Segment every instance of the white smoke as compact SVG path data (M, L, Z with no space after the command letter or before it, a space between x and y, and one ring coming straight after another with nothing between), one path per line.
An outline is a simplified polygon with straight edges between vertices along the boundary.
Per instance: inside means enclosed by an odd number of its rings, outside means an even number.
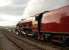
M69 4L69 0L30 0L24 12L23 17L26 18L32 16L33 16L44 11L48 11L61 7Z

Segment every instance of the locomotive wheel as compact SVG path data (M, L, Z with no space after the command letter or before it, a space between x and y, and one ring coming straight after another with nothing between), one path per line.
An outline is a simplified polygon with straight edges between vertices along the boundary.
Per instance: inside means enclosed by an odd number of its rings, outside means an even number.
M69 47L69 38L65 38L62 42L64 42L59 45L62 47Z
M37 32L32 32L32 38L36 39L37 41Z
M55 34L52 39L52 42L61 47L69 47L69 37L64 35L57 36L59 35L55 36Z
M46 34L45 32L44 36L44 40L47 41L51 41L52 35L53 34L48 33Z
M18 36L22 35L22 33L20 32L16 32L17 37Z
M20 34L18 33L20 32L16 32L16 35Z

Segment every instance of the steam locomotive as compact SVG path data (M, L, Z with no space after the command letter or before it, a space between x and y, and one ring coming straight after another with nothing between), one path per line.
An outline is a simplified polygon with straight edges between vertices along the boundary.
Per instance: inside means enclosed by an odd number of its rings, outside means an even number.
M38 14L38 15L35 16L35 17L32 17L32 19L23 21L22 23L19 23L16 25L16 29L19 35L21 33L22 34L22 32L21 31L25 31L23 33L25 33L28 36L30 35L30 36L35 38L39 40L47 40L47 41L55 42L55 43L58 43L61 44L62 46L69 46L69 5L65 5L58 8L57 9L54 9L49 11L44 11L44 12ZM34 20L33 20L34 19ZM19 30L19 31L18 31Z

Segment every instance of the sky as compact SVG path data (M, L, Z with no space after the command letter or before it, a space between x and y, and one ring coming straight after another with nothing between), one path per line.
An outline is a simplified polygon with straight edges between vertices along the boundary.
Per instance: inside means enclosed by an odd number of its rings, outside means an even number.
M44 11L50 11L50 10L58 8L62 6L62 5L69 4L69 0L52 0L54 1L50 0L0 0L0 26L9 26L16 25L17 22L21 19L23 19L28 17L33 16Z
M40 13L44 11L48 11L59 8L60 7L68 4L69 6L69 0L30 0L28 3L27 7L25 9L23 16L30 17L31 16L35 16L35 15Z
M29 0L0 0L0 26L9 26L16 25L16 24L19 20L23 18L23 16L22 15L27 3Z

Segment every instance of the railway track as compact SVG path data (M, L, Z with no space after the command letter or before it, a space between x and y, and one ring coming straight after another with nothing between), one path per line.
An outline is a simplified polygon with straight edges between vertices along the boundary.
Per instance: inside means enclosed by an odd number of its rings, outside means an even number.
M32 40L27 38L25 38L18 36L14 33L6 33L8 34L4 33L7 38L11 41L21 50L69 50L69 49L64 49L59 47L55 47L51 45L51 46L47 44L47 46L44 42L43 45L41 42Z
M7 33L6 35L5 33L3 34L7 37L5 38L9 38L7 39L9 40L13 43L21 50L45 50L41 48L31 44L26 41L25 40L27 39L22 40L22 39L15 35L9 34Z

